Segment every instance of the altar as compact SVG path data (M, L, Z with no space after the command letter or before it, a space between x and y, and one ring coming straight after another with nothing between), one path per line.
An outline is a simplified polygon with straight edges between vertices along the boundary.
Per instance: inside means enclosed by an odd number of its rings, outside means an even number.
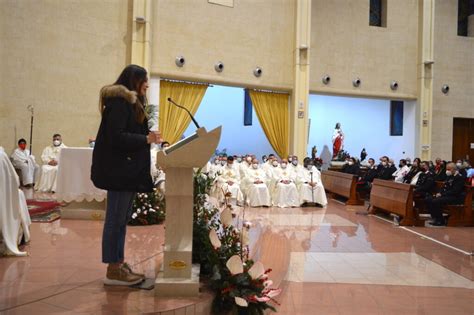
M61 211L62 218L75 219L104 219L105 215L105 202L107 191L99 189L94 186L90 178L93 148L84 147L70 147L68 148L63 148L60 153L57 178L56 199L60 202L66 202L67 204Z

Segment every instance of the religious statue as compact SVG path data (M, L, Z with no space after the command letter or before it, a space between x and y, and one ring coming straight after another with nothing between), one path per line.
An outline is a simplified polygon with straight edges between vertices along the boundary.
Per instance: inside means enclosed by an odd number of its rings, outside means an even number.
M311 156L313 160L316 158L317 150L316 146L314 146L312 147Z
M344 134L341 128L341 124L338 122L335 127L333 134L332 140L333 146L333 159L334 159L338 156L339 152L343 147L344 138Z
M367 156L367 153L364 147L360 154L360 160L361 162L364 161Z

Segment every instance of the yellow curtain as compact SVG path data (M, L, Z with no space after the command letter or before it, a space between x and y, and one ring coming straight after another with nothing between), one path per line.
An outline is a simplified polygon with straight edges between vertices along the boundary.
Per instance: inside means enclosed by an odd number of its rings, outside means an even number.
M177 107L169 102L168 97L178 104L186 108L194 115L196 112L207 89L207 85L193 84L178 82L162 81L160 82L159 119L159 129L162 135L164 141L168 141L171 145L178 141L191 122L191 119L188 114L184 110Z
M275 151L281 158L286 158L289 153L289 95L287 94L272 93L250 90L250 96L258 118L268 140Z

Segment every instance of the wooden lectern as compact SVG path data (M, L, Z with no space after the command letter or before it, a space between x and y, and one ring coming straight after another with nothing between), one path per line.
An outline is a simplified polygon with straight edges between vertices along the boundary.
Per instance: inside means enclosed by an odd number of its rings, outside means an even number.
M197 296L199 292L199 265L192 266L193 222L193 189L194 183L193 176L194 168L204 167L214 153L220 140L221 126L209 132L204 128L199 128L196 133L176 143L165 150L157 153L157 164L165 170L166 176L166 197L165 244L162 270L158 273L155 285L155 294L161 296Z

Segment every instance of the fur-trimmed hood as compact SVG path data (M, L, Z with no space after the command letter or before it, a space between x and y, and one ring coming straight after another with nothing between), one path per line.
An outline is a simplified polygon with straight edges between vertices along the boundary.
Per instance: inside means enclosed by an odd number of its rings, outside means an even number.
M114 97L120 97L126 99L129 103L134 104L137 102L137 92L128 90L125 86L121 85L109 85L105 86L101 89L100 94L101 99L109 98Z

